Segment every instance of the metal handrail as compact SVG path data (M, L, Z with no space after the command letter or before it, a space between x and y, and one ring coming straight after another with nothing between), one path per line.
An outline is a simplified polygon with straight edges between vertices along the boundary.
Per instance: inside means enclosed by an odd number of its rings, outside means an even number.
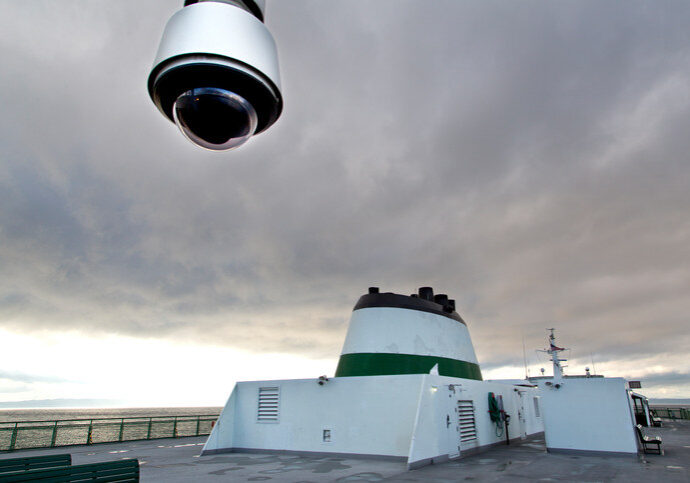
M653 405L649 407L654 413L657 417L674 420L679 419L686 420L690 420L690 408L678 407L667 407L653 406Z
M53 423L56 421L60 422L65 421L75 422L80 421L90 421L95 420L102 421L128 419L143 419L147 420L152 419L169 419L172 421L175 417L180 418L212 417L217 418L219 414L208 414L206 415L180 415L176 416L172 415L168 416L136 416L114 417L81 418L72 418L56 420L55 419L47 420L37 420L15 421L0 421L0 424L31 423Z
M87 444L169 438L208 435L219 414L194 415L144 416L64 419L56 420L0 421L0 451L12 451L18 449L41 448ZM109 430L111 434L98 434L97 438L93 434ZM1 435L11 432L7 441ZM135 434L127 434L127 430L135 431ZM85 437L80 432L86 432Z

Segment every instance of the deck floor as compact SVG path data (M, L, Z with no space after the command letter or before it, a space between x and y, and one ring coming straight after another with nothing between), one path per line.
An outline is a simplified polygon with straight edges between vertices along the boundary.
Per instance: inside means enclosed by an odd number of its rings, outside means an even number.
M662 436L664 455L640 455L636 457L596 456L579 456L545 453L543 441L535 440L493 448L483 453L458 460L407 471L404 463L396 462L335 457L302 457L296 456L236 453L199 457L205 438L183 438L67 447L44 450L26 450L0 454L0 459L67 452L72 454L73 464L83 464L134 457L140 460L142 482L195 482L218 481L255 482L260 481L301 483L314 482L376 482L380 481L427 482L487 481L492 482L539 481L602 482L690 482L690 421L664 421L664 428L647 428L649 434Z

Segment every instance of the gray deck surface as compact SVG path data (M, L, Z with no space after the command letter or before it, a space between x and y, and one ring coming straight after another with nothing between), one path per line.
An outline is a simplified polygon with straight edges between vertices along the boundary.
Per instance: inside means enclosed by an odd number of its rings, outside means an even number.
M545 453L543 441L535 440L493 448L483 453L458 460L407 471L405 463L336 457L306 457L278 455L236 453L199 457L205 437L172 439L65 447L46 450L26 450L0 454L0 459L56 453L72 453L73 465L129 458L139 458L143 482L261 481L278 482L349 482L382 481L420 482L503 481L640 482L690 482L690 421L665 421L663 428L646 428L649 435L659 435L663 438L664 455L641 455L637 457L603 456L577 456Z

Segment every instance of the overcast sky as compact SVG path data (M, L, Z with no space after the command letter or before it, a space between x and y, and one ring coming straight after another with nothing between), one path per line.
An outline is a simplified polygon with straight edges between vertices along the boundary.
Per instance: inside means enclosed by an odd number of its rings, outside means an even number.
M146 81L165 23L183 0L0 1L0 368L0 401L65 397L124 398L135 404L223 404L235 380L333 375L353 304L372 285L403 294L427 284L457 300L458 311L467 322L486 378L523 376L523 338L532 375L546 365L533 351L544 346L547 327L556 327L561 344L572 348L569 373L582 373L586 365L605 375L640 378L649 397L690 397L690 162L690 4L685 1L300 1L268 1L266 21L278 44L285 108L279 122L238 150L218 154L197 149L161 116L148 97Z

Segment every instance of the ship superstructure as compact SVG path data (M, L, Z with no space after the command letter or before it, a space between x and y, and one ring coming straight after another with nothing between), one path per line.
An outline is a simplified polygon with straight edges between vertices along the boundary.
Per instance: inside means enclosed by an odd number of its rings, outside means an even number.
M634 430L635 418L633 412L633 393L628 389L626 379L590 374L588 369L584 375L565 375L561 352L568 350L559 346L556 341L555 329L549 329L548 348L542 351L549 355L553 366L553 376L531 377L529 381L538 386L543 412L546 448L550 452L581 454L599 453L604 454L626 454L635 455L639 449L639 443Z
M365 455L406 461L409 468L462 456L505 442L507 437L524 438L543 431L537 388L526 382L518 384L484 381L466 323L455 310L455 301L444 294L434 295L432 287L423 287L411 295L383 293L373 286L355 305L335 377L329 378L241 382L236 385L204 448L203 454L242 451L310 454Z

